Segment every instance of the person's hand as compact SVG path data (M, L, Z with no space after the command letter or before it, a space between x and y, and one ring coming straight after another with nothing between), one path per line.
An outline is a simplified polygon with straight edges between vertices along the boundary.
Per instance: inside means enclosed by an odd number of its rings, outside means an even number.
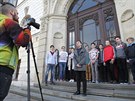
M103 65L106 66L106 63L104 61Z
M127 63L129 63L129 60L127 60Z
M95 60L92 60L91 63L94 64L95 62Z
M33 40L32 39L32 36L29 28L31 27L28 28L25 28L24 31L24 35L28 35L29 37L29 41Z
M18 36L15 41L15 44L18 46L27 47L27 46L32 39L31 33L29 29L25 28L27 29L23 29L23 30Z
M77 66L77 67L81 67L78 63Z
M114 59L111 59L110 63L113 64L114 63Z

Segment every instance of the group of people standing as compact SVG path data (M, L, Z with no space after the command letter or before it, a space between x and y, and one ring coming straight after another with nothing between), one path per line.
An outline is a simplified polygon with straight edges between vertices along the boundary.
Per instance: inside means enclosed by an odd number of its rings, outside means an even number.
M96 49L96 47L95 43L91 43L91 50L89 52L90 61L92 73L92 82L94 83L105 82L116 83L125 84L129 82L129 73L127 65L128 63L130 68L131 66L131 70L133 77L133 83L135 83L135 74L134 76L135 70L133 69L135 69L134 65L135 59L135 51L134 46L135 48L134 40L135 39L131 37L127 39L128 45L127 47L126 43L122 42L121 38L118 36L116 36L115 39L115 44L112 45L110 41L108 40L106 40L105 45L104 47L103 44L99 44L99 45Z
M46 62L47 66L45 67L47 67L45 75L45 82L47 86L48 82L48 75L49 71L51 71L51 75L50 82L51 84L55 84L54 82L54 78L56 81L57 79L61 81L63 81L65 77L65 72L67 63L68 55L68 54L65 50L65 46L63 46L61 47L61 51L59 52L56 48L56 51L54 45L51 45L50 47L50 51L47 53L46 58Z
M133 85L135 82L135 47L134 38L132 37L127 38L128 46L126 43L122 42L121 38L118 36L116 36L115 39L115 43L112 45L110 41L108 40L105 41L105 47L103 44L99 44L97 47L95 43L92 43L90 44L91 48L89 49L88 45L83 45L81 41L77 41L76 44L76 48L71 48L69 53L66 52L64 46L61 47L61 51L59 52L57 49L55 52L53 44L50 47L50 52L47 53L46 64L47 62L47 69L45 75L45 82L47 86L48 73L50 69L52 75L50 80L51 82L51 84L56 84L52 81L57 77L57 79L61 81L65 80L65 75L66 69L67 67L70 72L70 75L68 75L70 79L75 80L77 84L77 90L74 94L74 95L78 95L80 94L81 80L83 83L83 93L84 97L86 95L87 81L87 76L86 78L87 73L87 69L91 71L89 73L90 79L90 81L93 83L116 83L125 84L129 83L129 73L128 68L129 66L131 69L131 70L133 78ZM127 68L127 63L128 65L128 67Z

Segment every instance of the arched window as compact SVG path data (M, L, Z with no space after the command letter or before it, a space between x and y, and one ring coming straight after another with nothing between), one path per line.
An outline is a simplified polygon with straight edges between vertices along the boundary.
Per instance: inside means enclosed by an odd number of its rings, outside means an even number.
M93 7L106 1L107 0L75 0L71 7L70 12L68 13L73 14L75 14L76 13L87 9Z
M105 40L108 40L113 41L115 36L120 35L119 32L118 23L116 14L115 7L113 0L75 0L71 6L68 13L68 21L67 25L68 35L67 34L68 38L67 40L69 48L70 47L74 45L76 40L80 40L85 43L89 45L93 42L98 43L96 44L103 43L104 45Z

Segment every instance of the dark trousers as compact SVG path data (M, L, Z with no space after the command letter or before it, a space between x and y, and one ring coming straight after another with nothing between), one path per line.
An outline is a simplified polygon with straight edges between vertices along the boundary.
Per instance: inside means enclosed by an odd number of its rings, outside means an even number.
M127 66L126 59L121 58L117 58L116 61L116 62L118 69L118 74L119 82L122 83L127 83L128 81L128 71Z
M55 80L59 79L59 65L58 63L55 67Z
M77 89L78 92L80 92L81 84L81 80L83 83L83 93L86 94L87 85L86 78L86 72L84 71L75 71L76 75Z
M0 72L0 101L3 101L4 99L7 95L11 84L12 78L12 76L10 75L8 75L4 73Z
M135 59L131 59L129 63L131 68L131 70L133 77L134 83L135 81Z
M117 79L115 79L114 70L114 65L109 62L112 60L108 60L106 63L107 72L108 72L109 77L108 79L107 77L107 82L109 78L110 80L111 82Z
M99 63L98 65L99 73L99 82L107 82L107 78L106 65L105 67L103 63Z
M70 69L70 79L74 79L75 81L75 76L73 68L71 71Z
M69 70L70 74L70 78L68 79L74 79L75 81L75 74L73 68L73 62L71 58L71 60L70 71Z

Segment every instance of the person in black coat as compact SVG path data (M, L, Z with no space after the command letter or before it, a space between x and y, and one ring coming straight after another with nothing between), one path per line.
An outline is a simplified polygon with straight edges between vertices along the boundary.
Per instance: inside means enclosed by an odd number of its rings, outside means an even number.
M128 72L126 58L126 51L127 47L126 43L122 42L121 38L119 37L121 36L116 36L115 39L116 42L114 46L115 50L115 59L116 65L118 69L118 79L120 84L127 83L128 83Z
M133 77L134 82L132 83L135 84L135 47L134 38L133 37L129 37L128 39L127 37L128 46L126 51L127 59L128 64L129 63Z

